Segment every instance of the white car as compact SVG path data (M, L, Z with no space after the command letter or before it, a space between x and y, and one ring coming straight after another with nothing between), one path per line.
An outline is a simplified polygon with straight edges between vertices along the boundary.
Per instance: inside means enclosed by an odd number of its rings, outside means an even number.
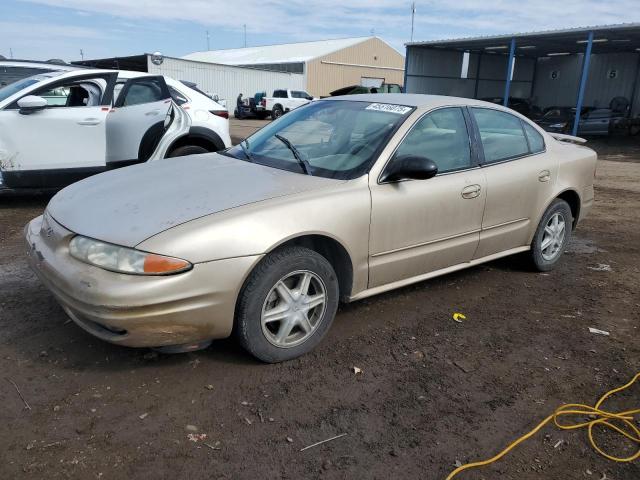
M181 83L167 77L127 71L78 69L69 71L54 71L25 78L0 89L0 186L3 190L59 188L99 172L149 160L222 150L230 146L228 112L214 101Z
M286 113L310 102L315 98L305 91L284 89L274 90L272 97L266 97L261 100L261 105L264 109L264 114L270 114L274 120Z

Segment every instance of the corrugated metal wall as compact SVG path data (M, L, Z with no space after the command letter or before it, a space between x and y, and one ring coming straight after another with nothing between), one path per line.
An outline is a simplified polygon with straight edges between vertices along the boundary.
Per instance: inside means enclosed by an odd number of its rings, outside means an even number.
M467 78L461 78L463 52L422 48L418 47L408 47L407 93L425 93L473 98L495 97L504 95L505 79L508 59L507 55L491 54L470 54ZM535 60L524 58L517 58L516 60L510 94L513 97L521 97L528 98L531 94L535 65Z
M230 66L165 57L161 65L154 65L148 56L147 60L149 73L163 74L178 80L187 80L196 83L200 89L207 93L216 94L222 99L226 99L228 109L233 112L238 94L243 93L245 97L251 96L260 91L266 91L270 96L275 89L286 88L304 90L306 86L305 76L300 74L285 73Z
M619 96L625 97L630 100L633 93L634 81L637 82L639 54L629 53L614 53L610 54L595 54L591 57L589 73L585 95L584 105L607 108L612 98ZM534 99L540 107L575 105L582 67L583 55L540 58L537 69L535 84ZM637 114L638 106L636 100L635 110Z
M449 95L472 98L503 97L507 62L507 56L498 54L475 54L470 55L467 79L461 78L463 52L415 47L408 47L407 92ZM510 95L514 97L531 98L534 104L542 108L550 106L575 106L582 67L583 55L564 56L544 57L537 60L519 57L516 61ZM633 94L632 115L640 115L640 54L632 53L592 54L584 105L607 108L611 99L617 96L625 97L631 101ZM481 65L478 72L478 60ZM634 93L634 81L637 86Z
M394 83L402 85L404 78L404 59L403 55L378 38L372 38L358 44L311 61L307 65L307 91L315 96L327 96L332 91L350 85L360 85L363 77L370 78L384 78L385 83Z

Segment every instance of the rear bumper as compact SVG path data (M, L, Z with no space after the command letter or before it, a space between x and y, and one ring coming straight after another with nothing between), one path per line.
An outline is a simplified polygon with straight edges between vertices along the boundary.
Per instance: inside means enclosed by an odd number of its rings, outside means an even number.
M245 278L260 256L244 257L197 264L189 272L168 276L143 276L114 273L81 262L68 255L68 242L74 234L48 218L46 228L42 231L43 217L38 217L28 224L25 230L26 248L30 265L42 282L53 294L73 321L89 333L111 343L135 347L153 347L188 344L229 336L232 330L236 298ZM51 242L47 234L56 239Z

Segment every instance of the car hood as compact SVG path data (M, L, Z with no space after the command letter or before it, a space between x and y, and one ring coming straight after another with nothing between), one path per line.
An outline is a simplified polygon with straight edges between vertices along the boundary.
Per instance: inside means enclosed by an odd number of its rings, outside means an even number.
M342 181L304 175L251 163L218 154L203 154L185 157L159 160L99 174L71 185L54 196L47 207L49 214L59 223L73 232L104 241L124 246L133 247L150 237L170 228L201 217L244 205L333 185Z

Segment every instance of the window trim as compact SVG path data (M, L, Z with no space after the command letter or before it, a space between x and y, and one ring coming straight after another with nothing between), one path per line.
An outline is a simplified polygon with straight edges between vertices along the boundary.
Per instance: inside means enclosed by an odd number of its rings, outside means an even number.
M475 131L476 148L478 152L479 164L481 168L489 167L494 165L498 165L525 158L541 154L546 153L546 142L542 134L544 146L544 149L539 152L532 153L528 138L522 124L523 119L509 112L507 112L499 108L493 108L489 106L467 105L468 110L475 108L480 109L493 110L510 115L521 122L521 128L526 141L527 141L528 151L527 153L521 155L517 155L493 162L486 162L484 155L484 147L481 140L479 128L472 112L469 111L469 116Z
M390 163L395 156L399 148L406 138L423 118L430 114L442 109L457 108L461 110L465 122L469 144L471 166L467 168L462 168L445 172L438 172L435 177L459 173L477 169L481 167L480 160L475 151L477 150L474 139L472 134L473 126L470 122L469 115L466 105L443 105L431 109L425 112L416 119L411 126L398 142L394 149L387 159L378 176L377 181L377 185L392 184L408 181L419 181L421 180L406 179L391 181L383 181L381 180Z

